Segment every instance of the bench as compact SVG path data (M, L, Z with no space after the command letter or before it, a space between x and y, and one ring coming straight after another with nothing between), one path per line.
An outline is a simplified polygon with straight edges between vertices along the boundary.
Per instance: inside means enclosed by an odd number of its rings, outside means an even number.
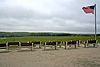
M39 48L41 48L41 44L42 45L40 41L35 41L30 43L33 43L33 45L35 48L38 44Z
M8 42L6 43L8 47L8 50L10 46L19 46L19 43L21 42Z
M31 48L32 51L33 49L33 43L27 42L20 42L19 46L20 50L22 48L27 48L25 47L30 48Z
M58 45L60 49L63 43L62 41L57 41L57 45Z
M0 49L8 49L7 45L5 44L7 43L0 43Z
M90 44L94 46L92 47L96 47L97 41L98 40L87 40L84 45L85 49L87 46L88 48Z
M54 46L56 51L57 46L57 42L51 41L49 42L45 42L44 46L44 50L45 50L47 46Z
M66 42L65 45L65 50L67 46L71 47L73 44L75 47L75 49L78 44L78 42L76 41L71 40L71 41Z
M0 43L0 53L4 52L8 52L8 47L6 43Z
M6 43L0 43L0 48L6 48Z

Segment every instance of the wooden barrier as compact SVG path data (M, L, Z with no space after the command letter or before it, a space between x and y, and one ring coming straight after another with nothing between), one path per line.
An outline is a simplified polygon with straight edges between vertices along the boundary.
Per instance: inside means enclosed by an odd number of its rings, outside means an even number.
M11 46L16 46L14 45L19 46L19 50L20 49L23 47L27 47L31 48L32 51L34 46L35 48L38 44L40 49L41 48L43 43L44 46L44 50L45 50L47 46L52 46L53 47L54 46L56 51L58 45L60 48L63 43L65 45L65 49L68 47L66 46L72 47L70 46L74 46L76 49L78 45L79 48L80 44L84 44L84 47L89 47L89 45L93 45L93 47L94 47L98 46L95 44L97 44L97 40L90 40L82 41L78 40L74 41L76 40L70 40L72 41L68 41L64 42L60 41L54 42L56 41L50 41L42 43L43 42L38 41L30 42L10 42L4 43L0 43L0 48L3 48L9 50L10 45Z
M56 51L57 47L57 42L51 41L49 42L45 42L44 46L44 50L45 50L47 46L54 46Z
M30 48L31 48L32 51L33 49L33 43L27 42L20 42L19 47L21 51L21 48L27 48L25 47Z
M62 41L57 41L57 45L58 45L60 49L62 45Z
M80 46L80 40L77 40L77 44L79 48Z
M7 49L8 51L8 45L5 44L7 43L0 43L0 49Z
M0 48L6 48L6 43L0 43Z
M89 47L90 44L94 46L92 47L96 47L97 41L98 40L89 40L85 41L84 47L87 48L85 47Z
M10 46L19 46L19 42L7 42L6 44L8 45L8 50Z
M65 50L67 46L72 47L70 46L74 45L76 49L77 43L78 45L77 41L74 41L72 40L65 43Z
M38 44L40 49L42 45L40 41L36 41L32 42L34 47L36 47Z
M19 47L19 42L8 42L8 46L13 45L18 45Z
M4 52L8 52L8 45L5 43L0 43L0 53Z

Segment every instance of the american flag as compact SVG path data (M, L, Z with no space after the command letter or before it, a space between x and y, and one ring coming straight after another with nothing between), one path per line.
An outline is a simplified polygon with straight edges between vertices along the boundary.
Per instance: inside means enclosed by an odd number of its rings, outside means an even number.
M95 5L91 5L93 6L88 6L81 8L83 9L85 13L90 13L94 14L94 11Z

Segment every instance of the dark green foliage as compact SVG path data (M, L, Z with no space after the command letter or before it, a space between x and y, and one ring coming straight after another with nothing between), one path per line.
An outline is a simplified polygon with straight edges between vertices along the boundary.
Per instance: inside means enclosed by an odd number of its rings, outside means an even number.
M60 33L46 32L36 32L38 33L34 32L0 32L0 37L18 37L31 36L93 36L95 34L76 34L64 33ZM100 34L96 34L99 36Z

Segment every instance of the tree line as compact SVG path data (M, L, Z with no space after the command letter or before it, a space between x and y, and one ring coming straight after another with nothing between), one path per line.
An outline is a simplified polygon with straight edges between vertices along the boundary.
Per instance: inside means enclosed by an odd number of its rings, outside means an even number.
M91 36L95 34L78 34L64 33L60 33L46 32L0 32L0 37L18 37L31 36ZM97 36L100 36L100 34L97 34Z

